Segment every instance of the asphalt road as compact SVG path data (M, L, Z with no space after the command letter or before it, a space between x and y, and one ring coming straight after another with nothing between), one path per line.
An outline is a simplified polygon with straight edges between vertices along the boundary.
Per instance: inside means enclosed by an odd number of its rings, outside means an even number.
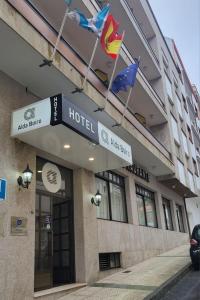
M200 300L200 271L195 271L191 270L173 287L170 289L164 297L162 297L162 300Z

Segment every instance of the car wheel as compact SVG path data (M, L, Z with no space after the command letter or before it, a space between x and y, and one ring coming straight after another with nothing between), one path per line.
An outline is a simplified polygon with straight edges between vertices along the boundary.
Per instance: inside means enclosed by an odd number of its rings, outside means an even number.
M193 264L193 267L195 271L199 271L199 266L200 268L199 264Z

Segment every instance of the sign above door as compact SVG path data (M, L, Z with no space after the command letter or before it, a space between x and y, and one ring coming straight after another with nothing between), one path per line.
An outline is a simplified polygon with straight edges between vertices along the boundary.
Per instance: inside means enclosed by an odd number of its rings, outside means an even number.
M131 146L124 141L113 132L98 121L95 120L61 94L60 94L35 103L13 112L12 117L12 125L11 136L17 138L42 150L55 155L76 165L96 172L123 167L132 164L132 153Z

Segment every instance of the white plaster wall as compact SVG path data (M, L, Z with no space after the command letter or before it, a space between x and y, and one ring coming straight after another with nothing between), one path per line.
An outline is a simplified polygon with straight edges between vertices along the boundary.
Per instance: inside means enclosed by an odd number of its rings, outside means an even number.
M200 224L200 197L196 197L194 198L190 198L186 199L186 205L188 214L189 222L191 231L191 233L195 225Z

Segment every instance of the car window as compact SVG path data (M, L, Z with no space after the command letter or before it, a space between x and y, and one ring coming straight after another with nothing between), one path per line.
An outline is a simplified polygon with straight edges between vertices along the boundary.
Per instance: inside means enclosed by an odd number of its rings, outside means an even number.
M200 228L198 228L195 232L194 236L196 240L200 240Z

